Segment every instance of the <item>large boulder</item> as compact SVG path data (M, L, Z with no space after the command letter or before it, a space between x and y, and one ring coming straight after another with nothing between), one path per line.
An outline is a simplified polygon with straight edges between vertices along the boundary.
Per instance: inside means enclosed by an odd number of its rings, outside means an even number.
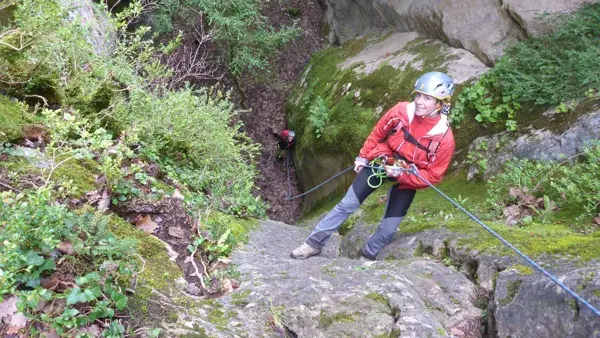
M497 332L496 337L583 337L596 338L600 337L600 321L595 313L569 296L566 292L540 273L526 272L511 269L499 272L496 282L496 287L493 300L490 304L490 311L493 315L491 326L493 332ZM558 267L553 269L559 279L567 286L589 301L598 308L600 304L600 277L598 273L598 264L589 264L584 268L565 268L571 265L565 262L561 263L554 260L546 262Z
M392 29L403 32L416 31L428 37L438 39L458 48L463 48L474 54L488 65L499 59L505 47L527 37L546 33L554 27L556 20L548 19L548 15L576 10L585 2L594 1L577 0L551 1L542 0L526 1L468 0L464 1L438 0L417 1L413 0L327 0L328 11L326 17L330 30L330 40L343 42L361 35L384 29Z

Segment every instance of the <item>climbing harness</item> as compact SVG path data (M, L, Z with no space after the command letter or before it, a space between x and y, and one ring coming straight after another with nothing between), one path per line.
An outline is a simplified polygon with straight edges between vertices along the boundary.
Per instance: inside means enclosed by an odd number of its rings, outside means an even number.
M425 178L419 174L417 167L413 165L409 166L401 165L397 170L414 175L443 197L483 228L499 240L506 246L512 250L532 266L539 271L574 298L589 309L595 314L600 317L600 311L576 293L569 288L563 283L533 260L518 249L464 208L451 198L445 194ZM381 171L385 174L383 167L386 163L384 159L383 164L371 161L370 165L365 165L364 168L372 168L373 174L368 178L376 177L381 179L379 185L371 186L368 179L369 186L373 188L379 187L383 183L383 179L379 175ZM292 200L305 195L315 190L335 178L351 170L355 166L351 166L306 192L302 194L292 197L286 197L285 200ZM396 160L395 164L403 164ZM288 177L288 187L290 187L289 182L289 174Z

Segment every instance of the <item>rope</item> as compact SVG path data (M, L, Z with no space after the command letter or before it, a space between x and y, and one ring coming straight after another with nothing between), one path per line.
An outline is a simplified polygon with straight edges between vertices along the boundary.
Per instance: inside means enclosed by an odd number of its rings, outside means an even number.
M328 179L320 184L309 190L301 194L292 197L285 197L285 200L292 200L303 196L319 188L330 181L354 168L354 166L352 165L344 170ZM289 170L288 172L288 181L289 179ZM289 192L288 195L289 196Z
M600 311L593 306L592 305L570 289L559 280L522 252L481 221L457 203L451 198L446 195L418 173L418 171L413 169L408 172L415 175L430 187L432 188L457 208L467 215L473 220L498 239L505 245L515 252L526 261L535 268L564 290L570 295L593 312L595 314L600 317Z
M387 178L387 174L383 166L384 165L377 165L375 164L375 160L372 160L371 165L367 165L363 167L370 168L372 172L372 173L367 179L367 185L372 188L375 189L379 188L383 183L384 179ZM371 178L374 178L379 180L377 184L372 184L371 182Z

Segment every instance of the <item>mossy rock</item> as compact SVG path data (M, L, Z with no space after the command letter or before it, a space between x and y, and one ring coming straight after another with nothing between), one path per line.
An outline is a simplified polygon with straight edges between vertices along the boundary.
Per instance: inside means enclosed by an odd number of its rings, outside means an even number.
M171 261L169 257L164 243L155 237L145 232L135 228L133 225L118 217L114 216L111 221L110 231L120 238L130 240L136 241L136 251L144 259L144 271L138 276L136 292L130 297L129 306L132 312L132 321L138 326L151 325L155 325L168 318L172 318L176 313L172 311L168 311L166 307L162 307L149 301L154 297L153 289L165 294L172 294L173 281L179 278L183 278L183 273L176 263Z
M0 142L17 142L23 139L25 135L24 130L25 126L32 122L33 116L27 110L24 104L12 100L6 96L0 95Z

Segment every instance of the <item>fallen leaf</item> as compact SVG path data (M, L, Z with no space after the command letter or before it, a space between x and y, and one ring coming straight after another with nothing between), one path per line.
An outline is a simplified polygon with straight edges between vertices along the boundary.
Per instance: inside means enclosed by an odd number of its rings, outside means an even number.
M170 227L168 230L169 235L170 235L177 238L182 239L184 238L185 234L184 230L180 227Z
M148 215L147 215L137 222L136 223L136 228L137 228L144 231L148 233L154 233L158 227L159 227L157 223L153 222L150 216Z
M106 175L102 174L102 175L97 176L95 182L101 186L107 185L106 184L108 183L108 179L107 179Z
M15 295L11 297L7 298L1 303L0 304L0 319L4 318L5 317L13 315L17 310L16 303L18 299Z
M226 278L222 282L222 290L227 293L233 291L233 289L232 284L230 280Z
M172 198L183 200L184 200L184 196L180 191L179 189L175 189L175 190L172 195Z
M5 324L6 322L9 326L7 333L11 334L15 334L19 332L20 329L26 327L28 319L23 315L24 314L20 312L14 314L6 319L5 320Z
M72 244L68 242L61 242L58 246L59 253L60 252L64 254L71 255L72 255L76 252L75 251Z
M217 262L210 268L211 271L217 269L226 269L231 261L230 259L223 258L219 258Z
M82 329L79 332L79 334L86 334L92 337L101 337L101 334L102 332L98 325L93 324L95 325L90 325L89 327Z
M521 213L521 212L518 205L512 205L507 207L503 210L504 217L518 217Z
M45 338L61 338L53 328L52 330L47 332L43 332L42 335Z
M523 193L521 189L512 187L510 188L509 189L509 196L514 197L512 198L517 199L521 197L522 197Z
M595 221L597 225L600 225L600 213L599 216L594 218L594 222Z
M60 338L60 337L54 329L51 329L51 330L47 332L43 332L42 334L44 338Z
M110 197L107 192L108 191L104 190L98 202L98 207L97 205L98 210L102 212L106 212L108 209L110 205Z

